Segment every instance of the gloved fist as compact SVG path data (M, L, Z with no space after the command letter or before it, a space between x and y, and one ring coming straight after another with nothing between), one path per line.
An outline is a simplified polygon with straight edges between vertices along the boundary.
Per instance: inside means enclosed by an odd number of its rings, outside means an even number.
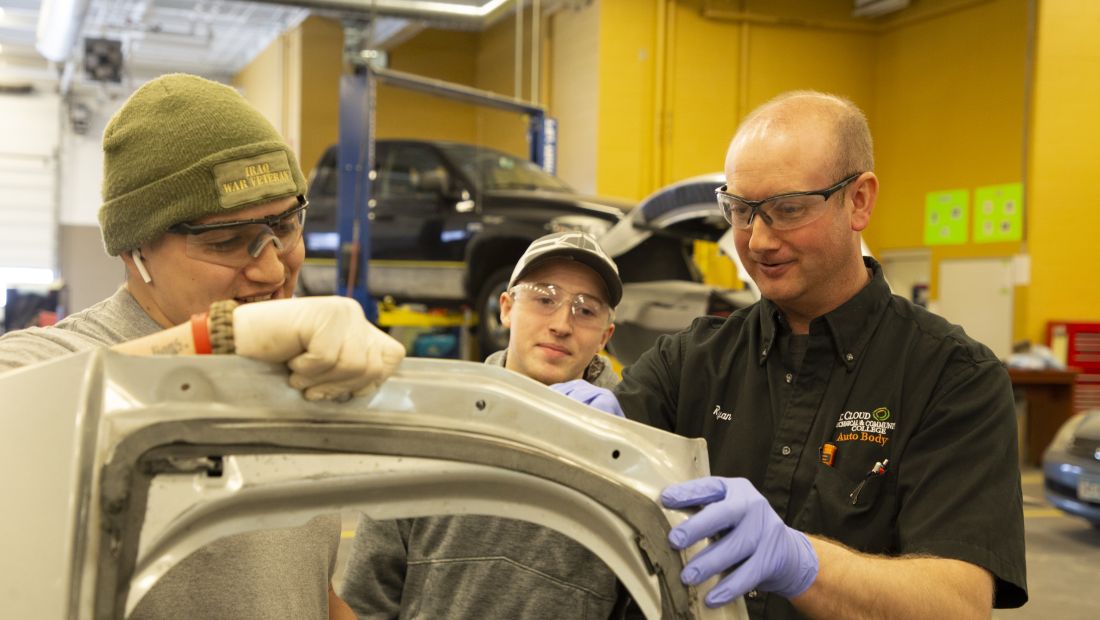
M577 379L571 381L549 385L551 389L584 404L619 417L626 417L617 399L611 391L605 388L598 387L582 379Z
M705 538L722 535L693 557L681 573L681 580L688 585L697 585L715 574L732 569L731 573L717 583L705 597L704 602L711 607L723 605L751 590L758 589L790 598L800 595L807 590L817 576L819 558L805 534L786 526L764 497L744 478L705 477L666 487L660 496L663 506L670 508L705 506L699 512L672 529L668 536L673 549L682 550Z
M307 400L344 400L373 393L391 374L405 356L405 349L401 344L368 322L359 303L349 298L330 296L277 300L241 305L234 310L234 339L237 354L260 360L286 363L291 372L289 382L291 386L302 391Z

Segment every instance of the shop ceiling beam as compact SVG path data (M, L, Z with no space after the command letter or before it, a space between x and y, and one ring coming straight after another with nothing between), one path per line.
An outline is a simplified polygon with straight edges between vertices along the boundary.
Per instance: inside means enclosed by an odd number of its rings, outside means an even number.
M389 69L371 69L370 72L378 83L393 86L481 106L530 115L545 115L545 110L540 106L517 99L459 84Z

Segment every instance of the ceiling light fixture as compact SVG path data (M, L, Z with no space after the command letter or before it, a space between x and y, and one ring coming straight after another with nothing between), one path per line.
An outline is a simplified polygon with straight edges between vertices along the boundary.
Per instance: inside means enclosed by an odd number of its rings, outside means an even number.
M89 7L90 0L43 0L40 8L35 47L44 57L55 62L63 62L69 59Z
M510 0L490 0L478 6L471 5L453 4L448 2L427 0L370 0L370 10L385 14L404 15L426 15L442 17L450 16L472 18L484 18L499 9ZM363 0L334 0L335 4L351 8L362 8Z

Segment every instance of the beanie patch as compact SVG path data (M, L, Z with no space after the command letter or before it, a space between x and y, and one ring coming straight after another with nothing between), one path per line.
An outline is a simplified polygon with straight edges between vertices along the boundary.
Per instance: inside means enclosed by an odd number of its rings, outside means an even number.
M281 149L259 155L221 163L213 166L212 171L220 205L224 209L232 209L270 197L279 197L297 193L297 185L286 152Z
M160 238L172 225L305 193L308 187L292 149L263 115L232 88L200 77L183 74L170 74L156 78L135 91L105 127L103 139L104 164L103 199L99 219L107 252L114 256Z

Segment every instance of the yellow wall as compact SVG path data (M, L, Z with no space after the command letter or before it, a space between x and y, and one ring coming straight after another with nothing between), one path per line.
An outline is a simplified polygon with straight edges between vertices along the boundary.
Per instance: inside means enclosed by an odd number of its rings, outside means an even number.
M237 76L234 83L277 127L299 154L304 171L309 174L326 147L337 141L339 129L339 83L343 68L343 28L338 21L312 16L294 30L278 38ZM389 65L392 69L494 92L510 98L515 95L513 51L515 44L515 19L507 15L482 32L426 29L389 51ZM377 90L375 135L380 138L402 137L459 141L494 147L525 157L530 153L526 137L528 122L526 115L504 112L384 85ZM531 61L532 13L525 12L522 67L524 101L531 97ZM541 36L546 37L545 24L541 24ZM547 65L545 54L540 64ZM537 73L543 79L545 69Z
M477 137L475 111L473 106L404 89L381 86L377 93L376 134L379 138L398 137L423 138L475 142ZM389 52L390 68L426 77L474 86L477 72L476 57L478 33L435 30L425 30Z
M514 76L515 20L508 16L481 32L461 32L427 29L389 52L391 69L469 86L511 98L515 96ZM405 90L382 86L379 90L377 113L377 136L382 137L408 137L462 141L496 148L525 157L529 151L526 138L528 124L526 115L495 110ZM522 100L530 97L530 57L531 17L529 11L525 18L522 67L524 84Z
M761 1L745 3L745 10L736 10L737 3L705 2L671 2L665 87L665 118L662 171L656 180L657 187L694 175L722 170L726 147L741 119L753 108L780 93L794 89L816 89L842 94L864 108L874 101L871 62L874 52L874 39L861 23L849 20L850 2L831 0L811 3L799 2L774 3ZM767 17L786 17L801 10L799 22L776 22Z
M1042 342L1047 320L1100 321L1100 281L1097 277L1097 233L1100 229L1100 210L1097 206L1096 185L1100 161L1100 47L1097 36L1100 22L1100 2L1039 2L1037 46L1029 143L1028 180L1026 191L1028 249L1032 259L1030 288L1026 297L1028 337Z
M288 111L291 94L287 91L288 73L287 50L290 36L289 32L279 37L236 76L232 84L241 91L244 97L268 119L290 144L292 148L296 150L297 135L291 135Z
M303 170L308 176L327 147L338 141L339 123L339 83L342 72L343 30L339 21L311 16L301 24L298 30L301 41L301 58L300 99L301 121L299 154Z
M654 146L654 61L657 12L653 2L622 0L600 0L599 53L598 64L599 81L596 186L598 194L628 198L638 198L650 192L655 186L653 176ZM567 117L559 121L567 124Z
M929 12L928 3L916 5L916 18L870 21L850 18L850 0L653 1L601 0L599 189L604 192L637 198L662 185L690 176L720 169L726 145L744 114L773 96L790 89L819 89L847 96L869 114L886 189L882 197L886 221L868 234L885 248L920 246L924 192L942 188L1019 181L1021 176L1026 37L1026 0L945 1Z
M741 63L740 59L742 32L740 24L705 18L694 6L674 5L667 55L668 76L665 82L664 103L672 119L663 125L662 150L657 186L700 174L721 171L728 143L743 114L740 104Z
M671 182L721 169L727 144L742 117L757 105L786 90L798 88L820 89L845 95L863 107L873 102L872 63L875 41L867 26L850 18L851 3L846 0L823 0L811 3L792 1L776 3L763 0L739 2L601 0L599 133L597 187L600 193L638 199ZM785 19L802 9L812 10L795 22Z
M480 34L476 54L476 87L511 98L516 98L515 55L516 39L515 14L507 16ZM500 149L525 158L530 155L526 134L528 127L528 116L501 110L480 107L475 109L478 143ZM522 87L519 98L524 101L529 101L531 91L530 50L532 10L524 11L523 38L521 42L522 53L519 59L521 72Z
M876 252L923 247L924 197L929 192L1023 181L1027 0L997 0L968 7L882 32L874 55L876 98L868 111L875 140L876 166L883 188L873 220L864 238ZM932 247L933 298L939 260L949 257L1010 256L1020 250L1020 244L971 244Z
M957 1L918 5L887 22L877 41L875 72L876 102L868 111L875 140L876 166L883 189L865 240L875 253L923 247L925 197L928 192L966 188L973 192L975 187L1024 181L1024 148L1027 72L1028 0ZM930 298L938 300L940 263L946 259L1011 256L1027 250L1025 243L970 243L930 247ZM1013 340L1026 338L1026 288L1015 287Z
M296 153L305 174L309 175L326 147L337 140L338 130L339 77L341 73L343 35L341 25L335 21L311 16L295 29L280 36L236 76L233 83L276 127Z
M1024 169L1025 89L1027 74L1028 0L946 0L916 3L908 10L878 20L852 19L850 0L601 0L597 189L602 193L637 199L670 182L721 169L726 145L744 114L775 95L791 89L818 89L847 96L867 112L876 142L877 170L884 186L873 222L865 237L875 253L923 247L924 194L931 191L1023 181ZM931 253L931 293L935 299L939 261L948 258L992 256L1007 257L1023 251L1022 243L978 244L935 247ZM1026 325L1028 290L1017 288L1015 337L1023 337Z

